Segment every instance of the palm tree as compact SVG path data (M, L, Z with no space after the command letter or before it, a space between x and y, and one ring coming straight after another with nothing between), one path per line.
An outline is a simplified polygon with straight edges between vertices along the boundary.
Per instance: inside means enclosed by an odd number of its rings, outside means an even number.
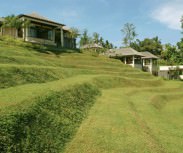
M100 35L98 33L94 32L93 35L93 39L94 43L98 44L99 42L99 37Z
M18 18L18 17L14 15L11 15L4 18L3 26L1 27L5 28L9 28L10 30L10 35L14 37L14 39L17 35L17 32L14 31L16 30L22 26L23 22L23 21Z
M183 29L183 15L181 18L181 25L182 31ZM183 31L182 32L183 35Z
M90 43L90 41L91 41L89 36L88 35L88 31L86 28L83 32L82 36L80 38L80 47Z
M79 35L79 29L78 29L74 27L70 28L70 33L69 31L68 35L71 40L71 44L72 48L75 48L75 40Z
M135 28L136 28L133 24L129 23L126 23L123 28L122 30L121 28L121 31L124 35L123 42L123 44L126 44L124 45L129 47L131 43L137 35L136 31L135 33Z

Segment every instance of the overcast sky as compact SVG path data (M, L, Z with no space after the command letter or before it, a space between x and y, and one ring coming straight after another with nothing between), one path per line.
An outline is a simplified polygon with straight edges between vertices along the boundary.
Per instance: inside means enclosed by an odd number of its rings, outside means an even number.
M181 28L180 19L183 14L183 0L7 0L1 1L0 8L0 16L6 16L12 14L27 14L35 12L50 19L67 25L71 27L76 27L82 30L86 28L91 35L93 32L97 32L105 39L107 39L115 45L120 47L122 44L122 35L121 30L124 24L128 22L133 23L136 27L136 31L138 34L138 39L142 39L147 37L150 38L157 36L161 39L163 43L168 43L175 44L183 35L181 35Z

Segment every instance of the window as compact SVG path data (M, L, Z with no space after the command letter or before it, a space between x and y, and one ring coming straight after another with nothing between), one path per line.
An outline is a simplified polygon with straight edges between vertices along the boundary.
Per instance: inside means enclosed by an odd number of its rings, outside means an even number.
M124 57L120 59L121 61L121 62L125 63L125 58Z
M136 57L135 60L135 64L141 64L142 62L141 57Z
M23 31L20 27L18 30L18 36L19 38L23 38Z
M150 65L150 59L145 59L145 65Z
M132 64L133 62L133 57L126 57L126 64Z
M157 65L157 60L155 59L153 59L153 65Z
M52 29L51 29L44 27L37 26L33 26L29 28L29 37L37 38L49 40L53 40L53 33Z

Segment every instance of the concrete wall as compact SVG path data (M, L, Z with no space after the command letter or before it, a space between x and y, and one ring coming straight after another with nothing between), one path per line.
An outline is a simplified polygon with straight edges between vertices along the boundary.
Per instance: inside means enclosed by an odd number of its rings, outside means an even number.
M169 75L168 71L159 71L158 74L158 76L163 77L161 78L169 79Z
M133 68L134 67L142 70L142 64L134 64Z

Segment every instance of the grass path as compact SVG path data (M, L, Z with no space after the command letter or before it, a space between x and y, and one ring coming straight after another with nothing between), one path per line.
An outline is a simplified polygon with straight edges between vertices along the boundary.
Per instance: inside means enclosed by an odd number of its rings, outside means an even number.
M103 90L103 94L101 98L99 98L95 105L92 109L88 118L84 121L74 139L68 145L65 153L137 153L180 153L183 149L183 132L182 134L183 123L179 121L183 120L183 107L180 107L180 100L174 99L169 99L169 103L160 110L154 107L151 103L153 97L160 94L157 89L147 88L141 90L144 92L140 92L141 89L135 89L139 92L135 92L130 96L134 90L130 88L117 88L115 89ZM172 93L175 87L176 89L176 84L172 84ZM177 95L183 96L181 92L177 92ZM163 96L170 96L169 92L166 94ZM162 86L158 89L161 90Z

